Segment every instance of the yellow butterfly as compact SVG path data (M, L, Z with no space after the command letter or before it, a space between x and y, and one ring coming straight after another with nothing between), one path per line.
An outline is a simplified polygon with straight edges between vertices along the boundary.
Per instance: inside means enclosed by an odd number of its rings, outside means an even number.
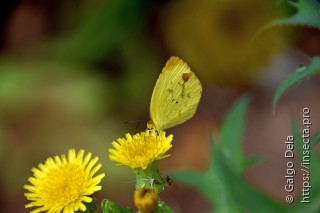
M150 115L151 119L148 123L148 129L164 130L182 123L194 116L201 97L202 90L202 86L199 80L186 63L177 57L171 57L168 61L160 74L153 91L150 106Z

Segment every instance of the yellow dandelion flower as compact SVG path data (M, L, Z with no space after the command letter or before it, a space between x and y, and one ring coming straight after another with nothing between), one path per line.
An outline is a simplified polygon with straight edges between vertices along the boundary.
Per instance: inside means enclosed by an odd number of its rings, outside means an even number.
M150 213L154 211L157 206L158 202L158 197L157 193L153 190L148 188L141 188L143 189L136 190L134 194L134 203L135 205L141 212L146 213Z
M46 160L44 164L39 163L38 168L32 168L34 175L27 180L32 184L23 186L30 192L25 193L25 197L32 202L25 206L26 208L37 207L37 209L32 210L31 213L34 213L46 211L54 213L62 212L65 213L73 213L78 210L85 211L86 207L83 202L90 203L94 199L90 196L95 192L101 190L101 186L98 185L105 174L103 173L93 177L100 168L102 164L94 165L98 162L98 157L91 159L91 153L88 153L84 158L84 150L80 150L77 154L74 149L70 149L67 157L63 155L52 158L51 157Z
M166 134L163 130L159 133L154 130L145 130L147 131L136 134L132 136L129 133L125 135L127 138L120 138L116 141L112 142L113 148L109 149L109 158L114 161L119 162L119 165L123 165L131 167L132 169L139 168L146 169L148 165L157 160L170 156L169 154L165 154L172 146L171 142L173 138L173 134L166 137Z

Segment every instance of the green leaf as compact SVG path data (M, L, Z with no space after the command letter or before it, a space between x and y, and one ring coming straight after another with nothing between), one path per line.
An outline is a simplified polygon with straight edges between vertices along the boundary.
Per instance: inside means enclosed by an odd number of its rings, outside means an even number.
M227 157L229 162L230 162L235 170L239 175L243 168L245 164L241 148L241 143L245 126L246 111L248 106L249 99L247 96L243 96L235 105L230 111L225 119L220 133L220 137L218 140L219 146Z
M287 79L282 82L278 89L277 89L273 98L273 101L272 106L275 111L275 107L279 99L287 89L291 87L296 84L303 79L310 77L320 72L320 56L316 56L318 57L313 57L311 62L310 64L306 66L302 66L296 69L293 73L289 75Z
M316 0L300 0L292 1L292 0L287 2L298 11L293 15L289 17L274 20L264 26L260 32L268 28L272 27L285 25L302 26L306 26L315 28L320 29L320 2Z
M250 212L268 213L275 212L284 212L285 207L276 202L265 195L261 192L257 190L244 181L234 170L228 159L228 156L226 156L221 148L213 145L213 150L211 154L217 163L218 167L217 169L221 172L221 178L225 180L226 186L226 190L230 196L238 205L243 207Z
M258 154L259 155L254 155L246 159L244 159L244 164L243 162L244 168L247 168L258 163L265 161L268 158L264 155Z
M102 201L101 205L102 209L102 213L132 213L134 212L133 209L132 209L128 207L121 207L114 203L109 200L106 199Z
M211 151L211 156L208 169L203 173L191 172L189 171L177 172L170 175L175 181L183 182L196 188L205 196L214 207L214 213L238 213L242 212L242 208L236 204L227 188L227 182L221 175L218 163L213 155L213 151ZM245 161L241 150L241 140L243 133L243 129L245 125L245 117L248 104L248 97L244 96L233 107L228 114L222 126L220 137L217 144L221 147L222 152L227 156L227 161L232 164L233 172L239 175L244 166Z
M211 151L211 155L209 167L204 173L192 172L180 172L172 174L171 177L178 181L180 181L195 187L214 205L214 212L224 213L241 212L247 211L251 212L268 213L273 212L296 213L300 211L301 204L299 203L287 206L273 199L243 180L241 173L246 166L263 159L261 155L249 159L245 159L241 150L241 138L243 134L243 129L245 125L245 117L248 104L248 97L243 97L230 111L223 125L218 143L212 144ZM313 205L305 209L310 213L319 206ZM320 136L316 135L316 141ZM319 165L315 162L315 166ZM298 133L295 133L297 138ZM318 199L315 194L315 199Z

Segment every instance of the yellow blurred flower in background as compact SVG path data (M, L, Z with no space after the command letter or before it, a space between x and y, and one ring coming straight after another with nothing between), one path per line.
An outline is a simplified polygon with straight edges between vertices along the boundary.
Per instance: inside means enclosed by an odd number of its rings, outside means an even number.
M36 209L31 211L33 213L45 211L58 213L59 212L72 213L79 210L84 211L87 209L83 202L89 203L93 200L91 196L94 192L101 190L101 186L98 186L105 174L103 173L93 177L100 168L102 164L94 165L98 162L98 157L91 159L91 153L88 153L84 158L84 150L80 150L76 155L74 148L68 151L68 156L62 155L61 158L58 156L48 158L44 164L39 164L38 168L33 168L34 177L31 177L27 180L32 184L23 186L30 192L25 193L25 197L32 202L25 206L26 208L37 207Z
M178 55L189 63L199 75L200 79L208 82L223 85L248 85L259 71L268 63L273 56L281 50L284 45L284 38L282 32L275 30L265 32L260 35L254 40L253 39L258 30L271 19L277 17L281 12L272 7L272 3L266 0L244 0L240 1L230 0L201 0L197 1L187 0L185 1L172 1L164 11L162 15L162 26L166 44L170 52Z
M129 167L133 169L139 168L146 169L149 165L155 161L171 156L165 153L172 147L171 141L172 143L173 135L170 135L166 137L166 133L163 131L159 132L159 133L154 130L145 130L147 131L136 134L132 136L129 133L125 134L126 138L120 138L116 141L112 142L113 148L109 149L109 156L110 160L114 161L119 162L119 165L124 165Z

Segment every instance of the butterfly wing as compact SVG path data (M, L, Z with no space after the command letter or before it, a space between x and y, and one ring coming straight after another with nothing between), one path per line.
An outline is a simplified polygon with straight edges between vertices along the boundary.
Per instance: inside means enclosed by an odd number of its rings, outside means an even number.
M148 128L154 128L158 130L164 130L182 123L194 116L201 97L202 89L200 81L190 69L187 64L177 57L171 57L167 62L160 75L157 81L151 98L150 111L151 120L148 124Z

